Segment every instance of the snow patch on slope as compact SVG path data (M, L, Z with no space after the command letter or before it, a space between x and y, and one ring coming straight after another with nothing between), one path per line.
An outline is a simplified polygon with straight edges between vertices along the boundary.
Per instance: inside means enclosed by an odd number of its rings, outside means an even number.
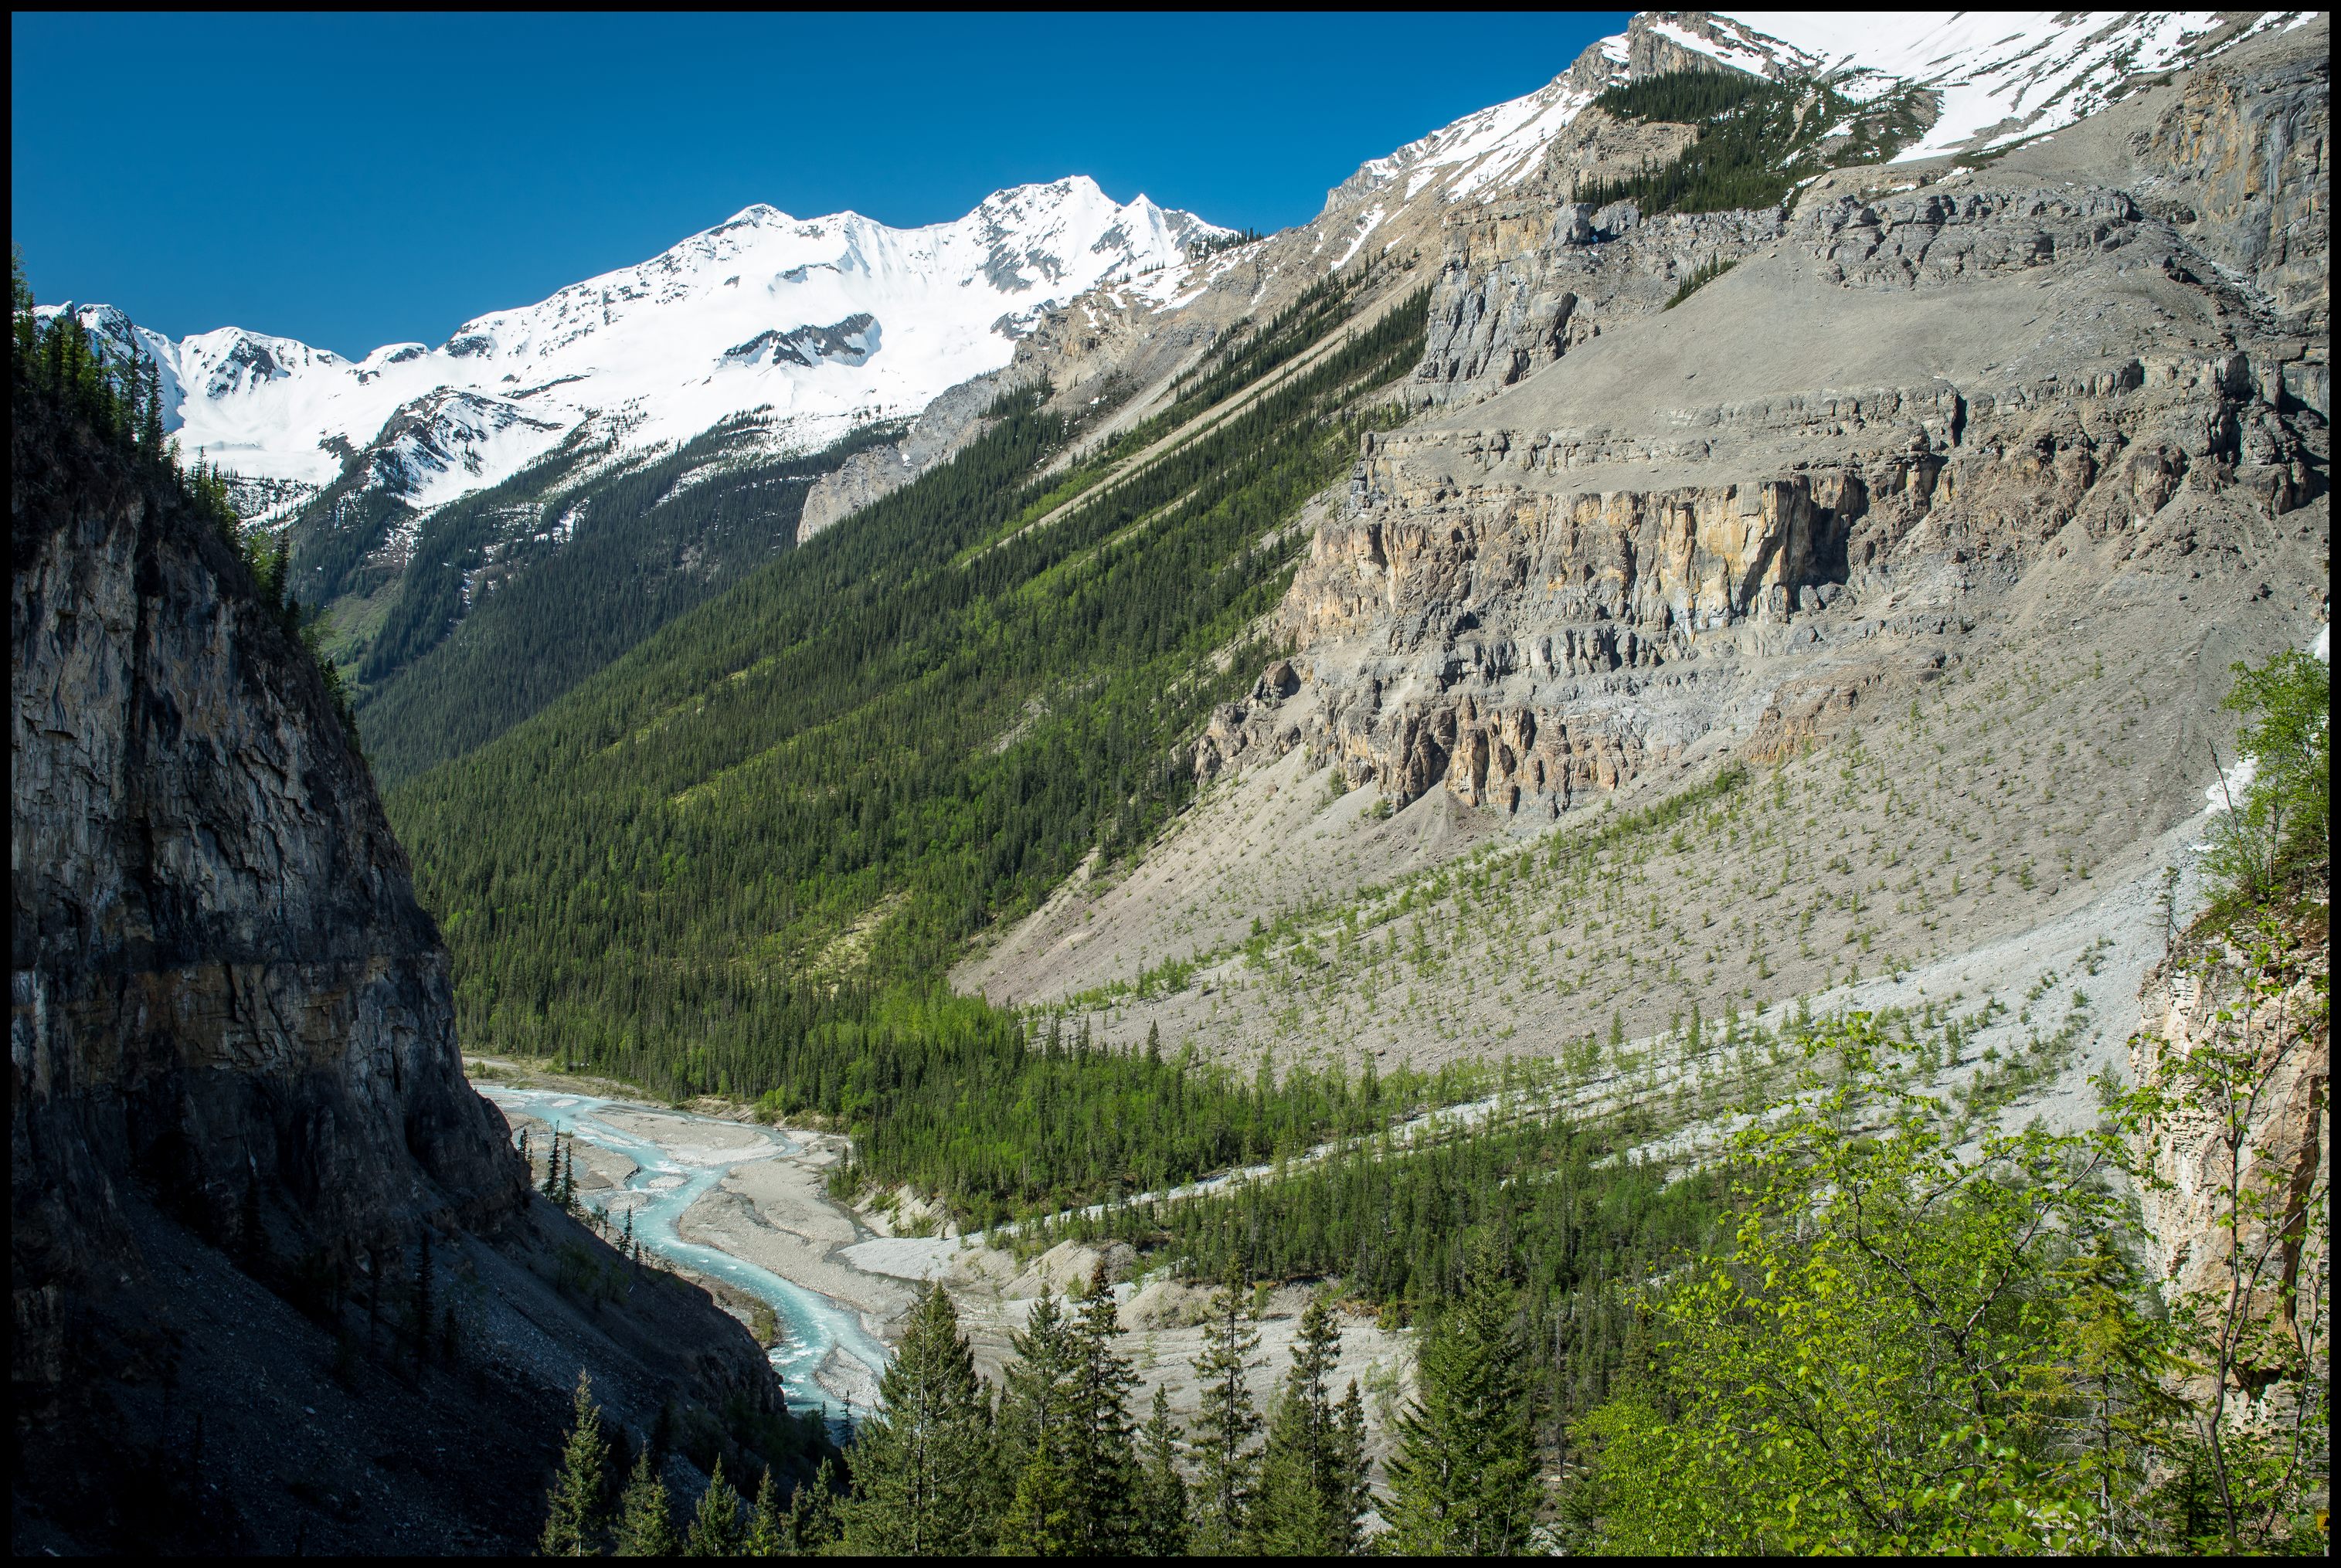
M1851 97L1872 98L1908 84L1938 93L1942 115L1923 139L1902 151L1897 162L1928 158L1957 150L1978 151L2061 128L2108 105L2132 79L2194 64L2232 16L2212 12L1866 12L1740 13L1717 17L1754 50L1796 74L1825 74ZM2218 43L2222 49L2263 31L2300 25L2309 13L2268 13ZM1658 24L1676 42L1683 29ZM1719 48L1707 44L1704 51L1728 60Z
M1588 55L1608 64L1608 73L1587 69L1585 60L1533 94L1469 114L1382 158L1365 163L1342 190L1373 191L1404 178L1402 201L1410 201L1437 184L1451 200L1496 186L1516 184L1531 173L1551 140L1606 86L1624 79L1625 38L1602 39Z

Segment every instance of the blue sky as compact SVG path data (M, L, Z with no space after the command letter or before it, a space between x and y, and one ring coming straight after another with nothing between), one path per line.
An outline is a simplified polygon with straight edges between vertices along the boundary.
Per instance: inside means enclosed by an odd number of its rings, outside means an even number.
M759 200L803 216L851 208L897 226L950 220L997 188L1086 172L1125 202L1140 193L1223 224L1271 230L1307 220L1356 165L1471 111L1541 86L1628 14L1370 15L639 16L109 16L15 14L12 19L12 231L38 297L107 301L172 336L231 324L288 335L353 356L389 341L441 341L466 317L539 299L568 283L643 259Z

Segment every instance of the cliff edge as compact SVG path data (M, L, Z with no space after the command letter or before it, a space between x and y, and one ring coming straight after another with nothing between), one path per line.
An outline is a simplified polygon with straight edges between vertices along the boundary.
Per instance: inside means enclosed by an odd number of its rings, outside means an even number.
M543 1514L542 1490L575 1376L586 1369L616 1423L636 1434L679 1412L705 1448L736 1447L778 1410L778 1385L752 1340L693 1286L634 1267L533 1190L502 1116L465 1082L454 1033L449 959L321 671L233 543L164 462L134 454L20 379L12 408L12 1392L17 1414L11 1505L15 1550L495 1551L524 1547Z

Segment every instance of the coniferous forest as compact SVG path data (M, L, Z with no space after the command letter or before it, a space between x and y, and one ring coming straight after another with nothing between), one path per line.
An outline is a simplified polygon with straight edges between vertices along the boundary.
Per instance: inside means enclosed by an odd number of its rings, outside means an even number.
M1917 104L1906 92L1858 103L1828 86L1799 83L1772 83L1735 73L1687 70L1656 74L1609 89L1593 104L1622 119L1687 124L1697 127L1697 141L1679 157L1615 179L1590 179L1578 185L1573 199L1596 206L1630 200L1647 213L1697 213L1778 206L1804 181L1828 168L1887 159L1917 134L1920 125Z
M593 449L565 450L512 480L435 511L418 529L414 561L354 660L370 758L385 786L400 781L498 736L722 586L792 549L809 482L893 431L875 425L813 454L775 457L752 450L759 427L752 419L721 425L674 452L568 484L556 505L540 509L540 534L526 548L496 541L513 511L531 509L534 494L609 454ZM680 482L711 461L722 464L715 476Z

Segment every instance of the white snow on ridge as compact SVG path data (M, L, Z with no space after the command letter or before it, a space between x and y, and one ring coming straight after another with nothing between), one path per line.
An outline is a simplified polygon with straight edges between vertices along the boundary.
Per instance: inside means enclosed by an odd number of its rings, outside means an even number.
M1848 95L1868 99L1908 83L1939 93L1942 116L1923 139L1902 151L1896 161L1924 159L1956 150L1977 151L2061 128L2107 106L2125 80L2196 64L2202 45L2231 18L2212 12L1739 12L1716 20L1753 30L1748 42L1798 73L1828 74ZM2225 42L2224 47L2271 28L2296 25L2310 13L2267 13Z
M2063 127L2108 104L2125 81L2198 63L2213 37L2233 19L2216 13L1860 12L1638 14L1629 33L1599 40L1565 73L1531 94L1469 114L1360 168L1327 203L1373 196L1403 179L1401 203L1434 190L1449 201L1516 184L1534 171L1549 144L1603 89L1624 80L1636 34L1646 35L1737 70L1776 78L1827 75L1838 89L1858 100L1872 99L1908 84L1939 94L1941 117L1898 161L1922 159L1956 150L1978 151ZM2263 31L2302 25L2313 13L2267 13L2217 41L2222 49Z
M1671 21L1660 20L1651 24L1650 31L1689 51L1710 57L1735 69L1755 75L1768 76L1776 64L1784 63L1808 71L1816 62L1798 52L1782 63L1777 43L1771 50L1730 25L1728 18L1714 17L1716 31L1732 35L1727 40L1711 39Z
M1331 264L1330 270L1338 271L1355 256L1367 239L1387 216L1387 211L1384 206L1378 204L1361 219L1357 233L1343 254Z
M780 441L813 446L870 420L914 413L951 385L1004 366L1040 315L1098 284L1184 264L1186 243L1226 232L1144 198L1120 205L1086 176L1000 192L955 222L904 231L849 212L804 221L758 204L642 263L576 283L535 304L473 318L440 345L389 344L354 362L292 340L227 327L172 342L104 305L66 306L125 352L134 346L164 367L168 421L184 449L252 477L331 483L351 454L390 437L374 471L417 506L433 506L511 475L590 420L633 448L684 441L740 412L769 409Z
M1227 232L1139 197L1123 206L1081 176L996 193L962 219L898 230L850 212L804 221L760 203L642 263L573 284L533 304L475 317L438 345L386 344L354 362L292 340L228 327L170 342L106 305L66 305L118 352L142 352L161 367L167 422L185 449L253 479L323 487L372 447L375 476L419 505L437 505L512 474L586 426L629 454L684 441L745 412L767 415L774 444L810 448L869 421L914 414L947 388L1005 365L1042 313L1101 286L1158 313L1180 309L1239 262L1233 253L1190 260L1191 242ZM1478 111L1362 166L1328 199L1316 252L1349 263L1376 231L1405 234L1410 203L1487 197L1529 178L1560 134L1654 42L1765 76L1823 76L1858 99L1914 84L1938 94L1941 118L1902 159L1984 149L2062 127L2110 103L2127 81L2183 66L2260 31L2299 25L2314 13L2265 13L2240 28L2218 13L1642 13L1535 93Z
M1386 156L1365 163L1344 188L1375 189L1405 176L1403 201L1410 201L1436 182L1446 181L1446 194L1454 198L1493 184L1515 183L1531 171L1547 145L1609 82L1589 88L1581 79L1586 74L1574 67L1534 93L1469 114ZM1608 65L1609 80L1624 80L1625 38L1621 35L1602 40L1592 47Z

